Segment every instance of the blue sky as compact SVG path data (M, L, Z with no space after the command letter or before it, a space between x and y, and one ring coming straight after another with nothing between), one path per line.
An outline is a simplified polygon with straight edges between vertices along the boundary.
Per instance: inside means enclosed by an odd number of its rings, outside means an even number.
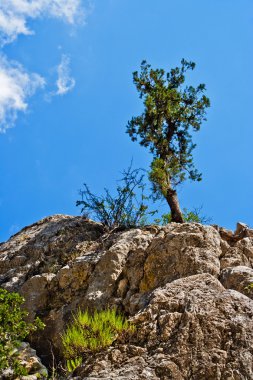
M0 242L26 225L46 216L57 213L78 215L79 211L75 206L82 183L87 182L95 193L101 193L104 187L113 188L123 169L127 167L132 158L136 167L148 168L151 157L147 151L136 143L132 143L125 132L127 121L141 112L142 105L132 82L132 72L138 69L143 58L156 67L161 67L168 70L177 65L183 57L197 63L196 69L187 77L191 84L205 83L212 107L208 110L208 120L194 137L197 147L194 154L196 165L203 174L203 181L199 183L187 182L178 190L182 207L193 208L203 205L203 213L211 217L213 223L232 229L239 220L253 226L253 177L251 173L253 162L252 156L253 44L253 0L213 0L208 2L201 0L93 0L89 1L73 0L1 0L0 7L0 170L1 176L0 199Z

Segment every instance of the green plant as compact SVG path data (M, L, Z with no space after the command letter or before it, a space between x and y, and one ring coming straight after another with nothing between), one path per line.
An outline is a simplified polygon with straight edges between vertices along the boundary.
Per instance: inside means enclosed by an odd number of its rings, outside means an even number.
M207 224L211 222L211 218L201 214L202 207L198 208L193 209L195 210L189 211L187 208L183 208L182 212L183 220L184 222L191 223L196 223ZM172 222L172 218L171 213L164 213L166 214L162 214L160 218L157 218L153 221L158 224L165 225Z
M95 219L111 229L119 227L133 227L145 224L148 215L153 215L155 211L147 212L148 207L146 203L148 198L145 194L145 190L144 175L141 169L132 170L132 165L130 165L128 169L123 171L123 178L119 181L120 183L117 187L117 196L112 196L109 191L105 188L105 195L99 196L92 193L86 183L84 183L84 190L80 190L80 194L82 199L77 201L76 205L82 207L81 212L87 217L91 216Z
M18 359L18 349L22 341L32 332L44 327L44 325L38 317L33 323L27 323L25 319L28 313L20 308L24 301L24 298L17 293L11 293L4 289L0 288L0 376L4 369L10 368L15 375L25 375L27 372L25 368L20 363Z
M140 96L143 100L144 108L144 112L140 115L131 119L128 123L127 128L127 132L133 141L139 140L140 145L148 148L153 156L149 177L153 186L153 193L155 198L165 198L170 208L172 221L182 223L184 220L180 208L176 190L177 186L183 182L188 178L195 181L201 181L201 175L194 167L192 152L195 146L192 141L192 137L191 132L199 130L206 114L206 108L210 106L210 100L204 95L205 89L205 84L200 84L195 88L192 86L184 86L186 71L195 69L195 63L187 61L183 59L180 67L173 68L167 73L162 69L152 69L146 61L142 61L140 75L137 71L133 73L133 81Z
M253 283L248 284L246 287L243 288L249 293L253 290Z
M96 311L92 314L87 311L80 311L74 316L73 321L67 328L62 337L62 342L64 350L64 356L66 360L66 365L69 372L73 371L78 366L82 365L82 360L86 354L97 352L109 346L120 336L124 336L134 331L134 326L130 323L121 315L116 313L116 309L106 309L108 310Z
M82 365L82 357L77 357L79 358L68 359L66 362L67 370L68 372L72 372L78 367Z

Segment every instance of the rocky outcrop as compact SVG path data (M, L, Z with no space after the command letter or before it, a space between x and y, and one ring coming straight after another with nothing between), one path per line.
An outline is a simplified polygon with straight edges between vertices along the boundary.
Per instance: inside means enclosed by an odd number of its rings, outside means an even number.
M21 376L17 378L17 377L14 373L13 369L9 368L6 369L0 373L0 378L3 380L35 380L39 379L44 380L48 378L48 371L46 367L42 364L40 358L36 355L36 351L30 347L29 343L23 341L20 346L16 350L16 357L27 372L27 375Z
M93 379L97 378L112 379L196 379L200 380L213 379L253 379L252 361L253 357L252 341L253 337L253 304L250 299L233 290L226 290L215 277L209 274L199 274L183 279L179 279L167 284L165 287L156 289L152 294L147 307L133 318L137 328L136 341L129 346L120 345L108 351L101 362L98 357L90 360L86 369L80 372L82 378Z
M236 266L234 267L230 267L226 268L221 271L220 280L224 287L228 289L234 289L244 294L252 299L253 299L253 269L245 266Z
M0 285L10 290L19 291L26 299L25 306L31 317L40 316L46 325L45 330L31 338L31 345L36 348L43 362L51 362L51 346L57 359L61 357L61 334L77 308L101 309L114 304L133 320L137 327L137 332L130 342L118 342L104 352L89 358L83 367L76 372L80 379L214 379L253 379L252 355L253 351L252 319L253 315L252 287L253 277L253 231L240 223L235 233L218 227L187 223L183 224L172 223L166 226L150 226L127 230L106 231L102 225L80 217L57 215L45 219L25 229L0 246Z

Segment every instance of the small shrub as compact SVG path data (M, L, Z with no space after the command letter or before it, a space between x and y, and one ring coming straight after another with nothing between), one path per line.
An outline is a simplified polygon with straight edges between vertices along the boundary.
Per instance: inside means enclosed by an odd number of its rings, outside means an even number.
M72 323L67 328L62 337L62 341L64 350L64 356L66 360L66 365L69 372L72 372L74 369L82 364L82 359L87 354L97 352L111 345L120 335L123 336L134 331L134 326L127 321L122 315L117 314L115 309L109 309L102 311L95 311L92 315L87 311L80 311L75 315Z
M248 284L246 287L243 288L249 293L253 290L253 283Z
M123 172L123 178L120 180L116 190L116 196L111 195L108 189L105 189L105 194L101 196L98 196L92 193L86 183L84 183L84 190L80 190L81 200L76 201L76 206L81 206L81 213L87 217L91 217L107 226L111 229L118 227L133 227L145 224L148 215L154 215L155 211L147 212L148 207L146 201L150 198L145 195L145 189L144 176L141 169L132 170L132 165L130 165L128 169Z
M192 211L190 211L186 208L184 208L182 213L183 219L184 222L191 223L196 223L207 224L211 222L211 218L201 215L202 206L201 208L196 208ZM172 222L172 220L171 213L168 213L161 215L161 218L156 218L154 221L158 224L165 225Z
M29 314L20 308L24 301L24 298L17 293L11 293L4 289L0 288L0 375L5 369L10 368L15 375L25 375L27 371L20 363L17 357L19 347L21 343L31 332L35 331L39 328L43 328L44 324L38 318L32 323L25 322L25 317Z

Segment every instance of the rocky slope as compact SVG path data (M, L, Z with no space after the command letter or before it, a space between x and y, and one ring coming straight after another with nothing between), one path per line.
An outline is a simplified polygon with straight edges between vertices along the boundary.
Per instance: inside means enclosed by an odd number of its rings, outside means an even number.
M45 364L52 362L52 351L56 359L61 359L61 334L76 308L100 309L114 304L137 325L137 332L130 342L118 342L104 352L93 356L76 373L78 379L183 379L210 380L215 379L230 380L253 379L253 268L253 231L240 223L235 233L215 226L205 226L198 224L170 224L164 227L152 226L108 233L101 224L79 217L55 215L25 228L5 243L0 244L0 285L8 290L20 292L26 299L25 306L32 318L36 315L40 316L46 324L45 330L32 337L30 343Z

